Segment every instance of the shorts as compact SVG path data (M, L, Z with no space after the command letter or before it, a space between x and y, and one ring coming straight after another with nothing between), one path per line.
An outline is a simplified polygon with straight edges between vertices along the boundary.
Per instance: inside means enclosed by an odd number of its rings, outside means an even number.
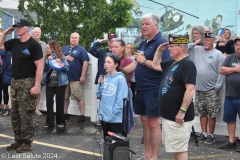
M160 117L160 110L158 96L158 90L156 89L152 89L148 90L137 90L136 92L134 106L134 110L135 114L142 115L146 115L148 117Z
M185 122L181 124L177 123L174 121L172 121L162 118L162 142L164 146L165 144L165 151L168 152L184 152L188 151L188 145L192 129L193 122L191 121Z
M70 95L71 97L72 98L70 99L79 101L83 100L83 96L82 92L83 88L83 84L80 84L80 81L69 81L69 82L66 88L65 95L65 99L69 99Z
M239 118L240 116L240 98L230 97L225 97L224 106L223 121L228 123L231 122L236 122L237 115L237 113Z
M213 89L209 91L196 91L195 94L195 107L199 116L202 117L202 116L204 117L215 118L220 115L221 109L221 100L214 89Z

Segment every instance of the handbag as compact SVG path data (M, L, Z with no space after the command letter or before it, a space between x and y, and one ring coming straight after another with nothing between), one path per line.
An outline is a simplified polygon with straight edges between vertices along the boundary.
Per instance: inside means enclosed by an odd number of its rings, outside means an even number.
M46 78L46 83L49 83L51 81L50 77L52 73L53 69L51 68L48 72Z

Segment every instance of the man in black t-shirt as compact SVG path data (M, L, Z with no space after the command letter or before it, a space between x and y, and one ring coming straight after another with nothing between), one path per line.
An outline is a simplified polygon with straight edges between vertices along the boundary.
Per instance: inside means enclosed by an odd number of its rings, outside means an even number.
M220 69L220 73L224 75L226 75L225 81L226 89L224 104L224 108L223 121L227 123L227 127L229 136L229 140L225 143L221 145L220 144L220 149L226 149L235 148L236 146L235 138L236 122L237 114L239 118L240 116L240 65L240 37L236 37L233 41L234 44L235 54L231 54L227 56L222 65ZM240 146L235 150L240 153Z
M7 150L16 150L16 152L21 153L27 152L32 150L31 146L32 140L33 142L34 130L33 119L34 115L37 96L40 92L40 85L42 77L43 69L43 55L41 45L31 37L29 33L30 27L30 23L25 19L21 19L19 22L6 30L5 31L0 39L0 48L12 51L12 77L13 77L11 85L11 120L15 139L15 143L7 147ZM20 38L16 39L12 39L8 41L4 42L7 35L12 33L16 29L17 34Z
M159 93L159 98L162 121L163 125L162 126L162 141L165 146L166 152L173 152L175 159L188 160L188 140L189 142L192 126L192 122L194 118L194 108L192 100L195 88L196 78L196 69L194 64L188 57L187 49L188 37L172 37L170 34L169 38L169 45L168 49L170 52L170 56L174 59L167 61L163 62L161 61L162 51L166 49L168 45L168 43L164 43L159 46L154 56L153 62L153 66L156 70L160 71L164 71L163 81L160 86Z

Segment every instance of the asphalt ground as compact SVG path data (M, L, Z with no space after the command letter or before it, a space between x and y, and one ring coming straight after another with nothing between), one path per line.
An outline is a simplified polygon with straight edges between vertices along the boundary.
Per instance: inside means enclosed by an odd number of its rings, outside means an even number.
M89 121L89 118L86 118L86 122L82 123L77 123L77 116L71 116L70 120L66 121L67 125L65 129L58 129L57 127L49 128L44 128L43 125L45 122L46 116L45 114L42 116L35 116L34 123L35 134L34 139L32 146L33 150L29 152L25 153L17 153L14 151L7 151L5 147L14 142L14 137L12 129L10 116L0 116L0 160L11 160L15 159L20 160L30 159L34 160L39 159L47 159L82 160L101 160L103 151L103 140L102 135L101 126L94 126L93 123ZM236 152L235 149L227 150L219 149L219 145L226 142L228 140L228 136L220 136L216 135L215 138L216 142L214 144L208 145L200 143L198 147L196 145L192 136L189 142L189 160L200 160L204 159L213 160L240 160L240 153ZM142 128L140 123L139 125L139 117L135 117L136 119L136 125L133 130L132 134L128 135L130 142L130 149L134 151L137 154L132 156L133 160L140 156L144 153L144 147L141 143L142 135ZM166 153L162 144L159 153L159 160L172 160L173 158L172 153Z

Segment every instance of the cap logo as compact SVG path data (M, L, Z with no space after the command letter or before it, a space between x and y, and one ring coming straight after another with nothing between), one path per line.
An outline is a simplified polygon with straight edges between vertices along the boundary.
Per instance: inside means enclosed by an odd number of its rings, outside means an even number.
M169 44L188 44L189 42L189 37L187 36L175 36L169 35Z

